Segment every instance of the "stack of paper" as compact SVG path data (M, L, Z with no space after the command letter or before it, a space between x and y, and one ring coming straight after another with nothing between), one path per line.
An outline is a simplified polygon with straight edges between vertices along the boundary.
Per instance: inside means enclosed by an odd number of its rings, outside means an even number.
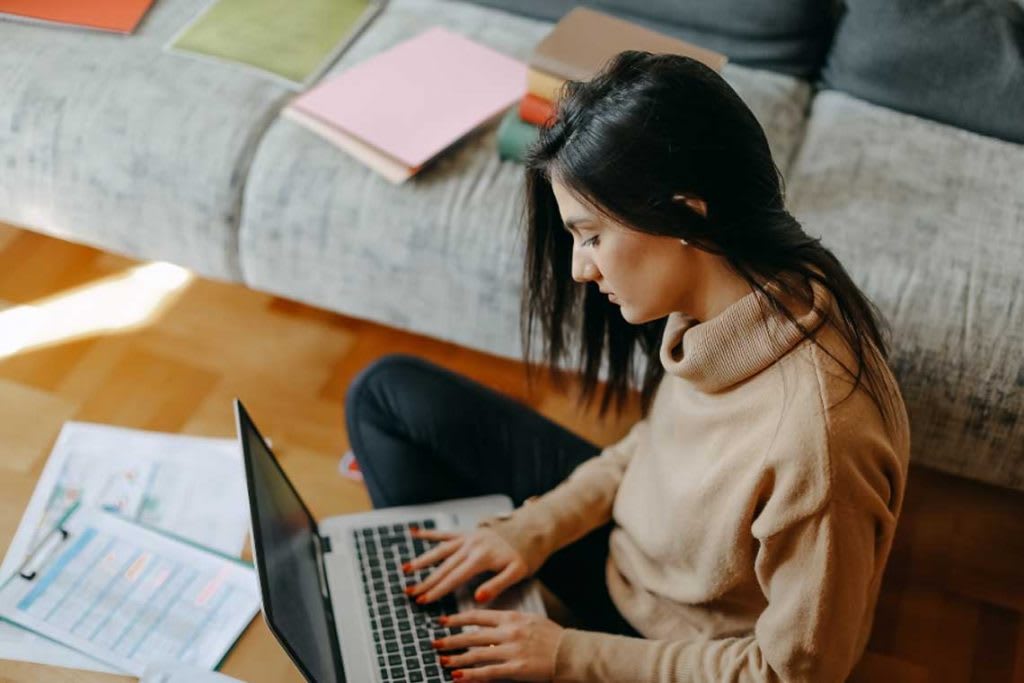
M130 520L165 531L236 558L244 546L249 527L248 499L241 456L235 439L168 434L81 422L67 422L62 428L0 568L0 582L17 574L18 568L73 505L79 504L115 513ZM0 622L0 658L116 673L121 669L9 623Z
M525 64L440 27L434 27L349 69L295 99L283 114L316 132L397 185L421 170L430 160L474 130L500 117L522 92L526 71Z

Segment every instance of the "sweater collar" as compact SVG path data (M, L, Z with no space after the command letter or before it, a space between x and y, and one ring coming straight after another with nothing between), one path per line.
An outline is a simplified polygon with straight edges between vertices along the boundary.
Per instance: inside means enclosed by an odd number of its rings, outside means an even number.
M760 291L752 291L728 307L714 318L698 323L694 318L682 313L673 313L668 316L661 344L660 359L666 371L688 381L705 393L718 392L751 377L771 365L793 348L802 338L802 332L783 314L773 310L769 301ZM827 288L815 281L811 281L814 303L812 308L796 316L798 321L810 331L816 330L823 320L821 312L831 308L831 296ZM787 304L790 311L802 311L803 307L785 295L779 287L778 282L773 280L764 286ZM762 313L760 302L766 307Z

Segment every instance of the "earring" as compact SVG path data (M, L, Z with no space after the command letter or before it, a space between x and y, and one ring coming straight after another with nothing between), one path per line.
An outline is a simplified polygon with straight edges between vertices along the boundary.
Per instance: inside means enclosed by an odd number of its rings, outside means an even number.
M689 244L687 240L681 238L679 239L680 243L684 246L686 246Z
M672 199L674 201L681 201L689 207L694 212L703 217L706 217L706 203L701 199L696 198L680 193L674 193Z

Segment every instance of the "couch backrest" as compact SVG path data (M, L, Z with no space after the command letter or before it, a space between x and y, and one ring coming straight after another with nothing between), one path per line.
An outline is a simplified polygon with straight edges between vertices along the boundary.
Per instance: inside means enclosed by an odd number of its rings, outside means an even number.
M887 107L1014 142L1024 143L1024 9L1018 0L960 0L955 2L932 0L847 0L845 12L841 19L823 71L823 85Z

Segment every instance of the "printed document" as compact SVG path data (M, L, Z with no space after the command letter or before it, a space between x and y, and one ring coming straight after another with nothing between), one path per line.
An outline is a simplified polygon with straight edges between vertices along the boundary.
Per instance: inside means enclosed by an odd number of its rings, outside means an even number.
M215 668L259 609L260 597L254 570L251 566L133 522L109 512L76 504L43 541L38 559L34 553L0 589L0 616L25 628L68 645L122 671L140 676L150 662L168 660L210 669Z
M236 440L164 433L69 420L61 430L0 569L0 582L12 575L47 530L51 529L75 502L100 507L233 556L241 554L249 528L248 502L242 461ZM0 621L0 658L113 673L117 669L14 625Z

